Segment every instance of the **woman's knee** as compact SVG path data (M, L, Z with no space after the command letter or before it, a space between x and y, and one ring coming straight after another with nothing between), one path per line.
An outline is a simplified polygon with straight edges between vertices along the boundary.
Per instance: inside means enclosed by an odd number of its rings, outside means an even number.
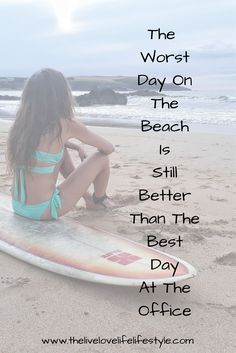
M75 168L69 153L66 147L65 149L63 159L60 168L60 172L65 178L69 176L74 170Z

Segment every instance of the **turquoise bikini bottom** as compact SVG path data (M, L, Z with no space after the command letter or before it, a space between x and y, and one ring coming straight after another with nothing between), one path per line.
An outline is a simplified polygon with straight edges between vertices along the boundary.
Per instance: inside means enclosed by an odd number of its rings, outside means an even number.
M25 204L13 198L12 201L12 206L16 214L29 218L37 220L41 220L42 217L44 213L49 206L50 204L51 212L51 218L53 219L57 219L58 217L57 209L62 207L61 206L60 191L58 188L55 188L54 192L51 199L41 203L34 205Z

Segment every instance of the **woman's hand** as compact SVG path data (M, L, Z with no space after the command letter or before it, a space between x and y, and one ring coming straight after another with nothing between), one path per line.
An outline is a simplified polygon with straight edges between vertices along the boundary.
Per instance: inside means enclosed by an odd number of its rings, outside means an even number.
M70 142L66 142L65 144L65 148L66 147L73 150L77 151L82 162L87 156L83 148L77 144L75 143Z
M86 159L87 156L83 148L79 146L78 147L78 153L81 161L84 161L82 160Z

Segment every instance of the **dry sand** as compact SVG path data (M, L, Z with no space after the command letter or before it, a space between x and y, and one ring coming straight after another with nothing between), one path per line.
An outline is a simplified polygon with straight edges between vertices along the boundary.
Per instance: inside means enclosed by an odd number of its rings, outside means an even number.
M214 134L173 134L144 133L134 129L94 127L93 129L112 141L116 147L116 151L111 157L111 178L109 186L109 193L120 207L110 212L85 210L81 202L69 215L86 225L94 225L107 231L111 231L133 240L145 243L145 237L150 230L155 231L163 237L171 237L181 234L184 239L183 248L169 248L165 250L193 264L198 272L197 277L185 282L191 285L191 292L187 294L165 294L162 286L153 294L140 295L137 288L127 288L93 284L68 278L41 270L2 253L0 255L1 280L0 285L0 353L35 353L54 352L73 353L77 352L96 353L170 352L175 353L232 353L236 351L235 335L236 297L235 274L236 258L234 232L236 220L235 205L235 136ZM195 338L195 345L164 345L160 350L158 346L142 345L119 346L103 345L84 346L72 345L43 345L40 338L94 337L99 335L103 337L113 337L123 334L133 337L140 333L145 337ZM164 214L169 215L176 211L200 216L200 225L175 225L169 221L164 225L132 225L129 212L141 211L148 215ZM167 301L174 307L192 307L192 316L183 318L175 318L156 316L140 317L137 312L140 305L149 304L153 301ZM138 189L143 187L155 192L171 187L173 191L192 192L192 197L185 203L159 202L138 202ZM0 191L9 194L11 182L5 171L5 145L7 136L8 124L0 123ZM179 179L154 178L150 176L155 166L179 166ZM159 144L171 146L171 155L161 156L157 153ZM74 154L75 163L80 163ZM86 147L86 151L90 154L91 149Z

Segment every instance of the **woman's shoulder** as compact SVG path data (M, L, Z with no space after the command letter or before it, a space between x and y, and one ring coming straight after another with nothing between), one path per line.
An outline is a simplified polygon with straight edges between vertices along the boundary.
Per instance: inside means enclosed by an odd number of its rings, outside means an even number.
M74 127L76 125L78 125L78 119L72 118L68 119L60 119L61 125L63 130L64 129L65 131L70 129Z
M61 135L62 139L66 141L67 139L71 137L71 134L75 125L76 124L75 119L61 119L60 121L62 130L61 133Z
M71 119L61 119L62 135L65 139L66 140L77 136L79 132L82 132L82 130L86 129L86 126L77 119L73 118Z

